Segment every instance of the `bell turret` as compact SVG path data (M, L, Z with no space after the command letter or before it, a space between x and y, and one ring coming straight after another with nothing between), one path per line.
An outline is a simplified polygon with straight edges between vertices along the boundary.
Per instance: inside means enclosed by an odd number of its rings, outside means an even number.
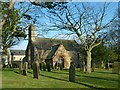
M32 25L30 25L29 28L29 35L28 33L29 37L29 41L35 41L36 36L37 36L35 32L35 27Z

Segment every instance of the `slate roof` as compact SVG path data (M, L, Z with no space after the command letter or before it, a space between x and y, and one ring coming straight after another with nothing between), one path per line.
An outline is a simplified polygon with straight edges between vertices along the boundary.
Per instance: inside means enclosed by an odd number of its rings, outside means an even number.
M16 55L25 55L25 50L10 50L11 54Z
M65 47L66 50L71 51L79 51L80 49L80 48L76 42L72 40L68 40L58 39L44 38L41 38L37 37L35 43L34 41L34 46L39 50L43 50L41 49L45 50L49 50L53 49L52 46L54 46L56 45L57 46L56 47L53 48L56 49L55 48L58 46L57 45L61 44ZM53 52L55 51L53 50L52 50ZM52 53L52 52L51 51L51 53Z
M60 44L53 46L52 49L46 58L49 59L51 59L57 50L60 45Z

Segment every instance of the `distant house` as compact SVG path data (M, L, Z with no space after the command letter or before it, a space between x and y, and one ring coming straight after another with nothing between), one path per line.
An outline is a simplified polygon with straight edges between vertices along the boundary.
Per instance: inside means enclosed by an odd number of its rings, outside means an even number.
M11 53L11 58L12 64L18 66L21 61L22 61L25 56L25 50L12 50L10 51Z
M76 68L79 64L79 51L80 49L77 43L72 40L55 39L45 38L36 37L35 35L34 28L33 26L32 26L30 26L29 31L29 40L28 45L26 51L26 59L27 59L29 66L34 60L38 59L40 63L47 62L49 62L50 61L53 68L59 61L62 63L63 68L69 68L70 66L70 62L73 61L75 62Z

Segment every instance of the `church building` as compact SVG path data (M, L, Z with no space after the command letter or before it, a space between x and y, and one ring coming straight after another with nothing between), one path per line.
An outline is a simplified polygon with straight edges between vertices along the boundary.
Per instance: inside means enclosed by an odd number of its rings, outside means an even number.
M31 68L33 60L38 60L40 64L41 64L45 63L50 62L51 66L54 67L58 66L58 63L61 63L63 68L69 68L70 66L70 62L73 61L74 61L76 67L79 66L80 60L79 51L80 49L78 45L75 41L71 40L56 39L46 38L41 38L36 36L35 31L35 27L32 25L30 25L29 30L28 43L26 51L26 61L28 61L29 68L30 66Z

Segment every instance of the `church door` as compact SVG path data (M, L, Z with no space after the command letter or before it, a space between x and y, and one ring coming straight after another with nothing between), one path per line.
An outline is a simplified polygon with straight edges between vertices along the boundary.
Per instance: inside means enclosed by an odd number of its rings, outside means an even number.
M62 60L62 68L64 68L64 58L60 59Z

